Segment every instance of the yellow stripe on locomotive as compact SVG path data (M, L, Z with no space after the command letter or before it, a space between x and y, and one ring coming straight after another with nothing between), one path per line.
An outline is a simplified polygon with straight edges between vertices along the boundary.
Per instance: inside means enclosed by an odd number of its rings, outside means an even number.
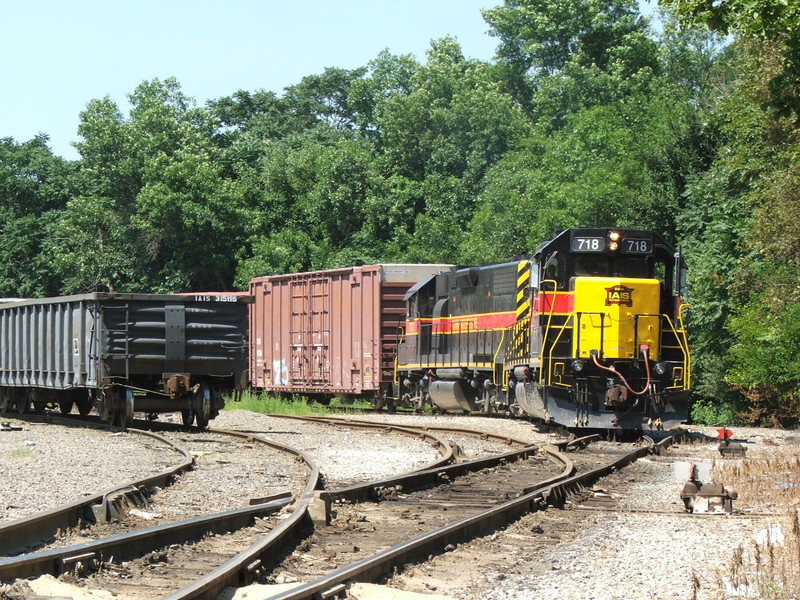
M661 289L659 280L612 277L577 277L574 281L574 317L573 356L589 358L594 351L600 359L633 359L639 357L639 348L643 345L649 346L649 355L656 358L659 354L660 333L660 297Z

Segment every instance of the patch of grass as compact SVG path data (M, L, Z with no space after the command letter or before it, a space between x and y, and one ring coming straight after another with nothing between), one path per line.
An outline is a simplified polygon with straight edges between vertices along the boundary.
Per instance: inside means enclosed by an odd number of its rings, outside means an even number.
M295 415L301 416L327 414L327 408L317 404L310 403L301 397L286 398L264 394L256 394L244 392L241 402L226 402L225 410L241 409L259 413Z
M12 458L28 458L34 456L34 450L29 448L21 448L12 450L7 454Z
M258 413L292 415L300 416L329 415L335 407L337 413L352 407L354 413L363 407L369 407L369 401L354 401L334 399L327 405L314 402L302 396L282 397L265 394L256 394L244 392L241 402L226 401L225 410L241 409Z

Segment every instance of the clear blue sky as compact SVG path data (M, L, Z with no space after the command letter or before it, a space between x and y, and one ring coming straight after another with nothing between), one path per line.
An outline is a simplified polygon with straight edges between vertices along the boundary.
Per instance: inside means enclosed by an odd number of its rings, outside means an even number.
M499 0L229 0L215 2L205 0L0 0L0 79L4 88L0 97L0 138L10 137L21 143L40 133L48 134L53 153L73 160L79 156L70 143L77 140L78 116L90 100L110 96L127 117L127 96L141 81L175 76L184 93L203 105L206 100L234 94L237 90L269 90L280 95L285 87L298 83L303 76L320 73L327 67L352 68L363 66L385 48L395 54L412 54L423 63L431 40L450 35L458 39L466 57L491 60L498 40L489 36L479 10L503 3Z

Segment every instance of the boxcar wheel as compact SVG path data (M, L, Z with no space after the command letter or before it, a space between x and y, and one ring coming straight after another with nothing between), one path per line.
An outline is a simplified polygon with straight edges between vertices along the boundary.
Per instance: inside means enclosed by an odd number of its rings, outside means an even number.
M72 400L61 400L57 403L59 404L59 409L62 414L70 414L72 410L74 403Z

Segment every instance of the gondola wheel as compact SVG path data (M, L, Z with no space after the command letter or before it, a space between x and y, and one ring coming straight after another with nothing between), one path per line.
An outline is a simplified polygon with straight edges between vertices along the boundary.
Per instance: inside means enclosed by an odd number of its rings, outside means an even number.
M133 423L134 409L134 402L133 391L129 389L125 389L119 396L119 406L117 414L119 427L129 428Z
M26 390L22 389L17 389L14 394L15 396L15 403L16 409L18 414L24 414L29 412L30 401L29 396Z
M86 416L91 412L93 403L92 398L87 394L78 398L76 402L79 414L82 416Z
M196 421L197 428L204 429L208 426L211 413L211 407L210 390L205 386L201 385L198 389L192 396L191 400L192 408Z
M195 418L195 414L193 409L181 410L182 421L184 426L189 427L194 423Z

